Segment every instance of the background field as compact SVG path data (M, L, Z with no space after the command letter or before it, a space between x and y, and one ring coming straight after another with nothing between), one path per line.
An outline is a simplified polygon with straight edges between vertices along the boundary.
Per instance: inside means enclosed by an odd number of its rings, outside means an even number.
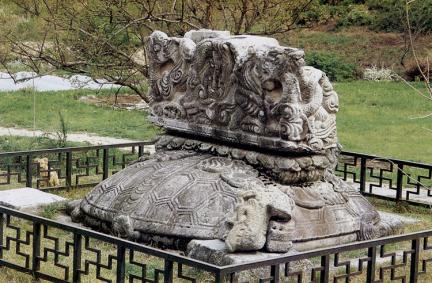
M354 151L378 155L386 157L392 157L417 161L432 162L432 117L417 118L431 113L431 107L430 102L416 94L403 83L389 82L384 83L356 81L347 83L337 83L336 87L340 100L340 111L337 118L339 139L345 150Z
M36 128L41 130L50 131L58 131L60 126L59 112L61 112L70 131L73 132L82 132L93 133L106 136L144 140L152 138L158 130L147 121L147 113L142 111L131 111L112 108L114 107L100 107L83 103L78 100L80 96L91 95L114 95L114 92L106 91L98 92L87 90L78 90L74 91L46 92L36 92ZM31 129L33 128L33 97L34 93L31 91L19 91L13 92L0 93L0 126L5 127L21 127Z

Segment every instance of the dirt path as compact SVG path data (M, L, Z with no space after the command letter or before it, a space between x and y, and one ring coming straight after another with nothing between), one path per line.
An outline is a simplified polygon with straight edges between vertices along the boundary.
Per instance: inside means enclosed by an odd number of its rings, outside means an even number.
M95 134L79 133L71 133L67 136L68 141L81 142L87 142L93 145L113 144L124 143L136 142L136 140L124 139L117 138L111 137L107 137L99 136ZM0 136L13 136L34 137L47 136L47 137L55 139L56 137L55 133L49 133L37 130L35 131L26 129L18 128L10 128L0 127Z
M85 88L86 89L108 89L113 88L117 89L119 85L111 84L104 80L100 80L101 83L97 83L89 77L81 75L74 75L68 78L51 75L38 76L36 73L30 72L19 72L13 75L15 79L19 81L17 84L8 73L0 72L0 91L15 91L23 89L33 88L37 91L61 91Z

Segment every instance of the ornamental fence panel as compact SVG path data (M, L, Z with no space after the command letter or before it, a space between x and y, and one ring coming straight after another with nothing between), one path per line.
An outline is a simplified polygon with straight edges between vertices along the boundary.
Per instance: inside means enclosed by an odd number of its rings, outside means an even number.
M205 282L201 279L215 281L214 275L219 272L219 267L195 260L176 254L79 227L75 225L71 225L60 223L0 206L0 266L31 275L35 279L40 279L52 282L116 282L120 283L127 282Z
M75 187L92 186L107 178L144 154L147 146L154 146L154 142L136 142L134 143L116 144L96 146L76 147L26 151L0 153L0 190L5 189L25 187L37 188L43 190L52 191L58 189L65 189ZM40 162L44 157L48 160L47 164Z
M432 164L428 164L376 156L344 151L341 153L338 164L336 168L336 174L359 188L363 195L370 197L374 197L394 201L403 201L413 205L423 206L430 208L432 205Z
M0 269L7 268L27 275L32 280L45 280L49 282L75 283L86 282L114 282L118 283L131 282L237 282L241 283L248 282L318 282L322 283L333 282L407 282L411 283L424 282L432 282L432 273L429 268L432 261L431 230L359 242L288 255L281 255L266 259L225 266L218 266L186 257L174 252L163 250L100 233L73 225L60 223L0 206Z

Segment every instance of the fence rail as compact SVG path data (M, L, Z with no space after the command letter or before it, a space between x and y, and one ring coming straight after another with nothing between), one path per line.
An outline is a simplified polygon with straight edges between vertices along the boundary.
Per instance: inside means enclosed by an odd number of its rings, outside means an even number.
M75 147L13 152L0 153L0 188L16 188L24 186L46 190L63 189L67 188L94 185L107 178L115 172L124 168L131 162L144 154L146 146L153 146L155 142L140 142L95 146ZM42 158L48 158L48 166L45 168L36 160ZM58 182L51 181L54 174L57 178Z
M290 255L281 255L274 258L221 267L182 256L178 254L121 239L75 226L60 223L0 206L0 269L4 267L28 274L37 279L42 279L52 282L75 283L84 282L162 282L166 283L177 282L299 282L388 282L392 281L416 283L416 282L432 282L432 273L428 273L429 265L432 261L432 247L429 243L432 236L432 230L359 242Z
M345 180L352 181L365 196L375 197L395 201L404 201L410 204L420 206L431 207L432 203L432 164L428 164L376 156L344 151L340 156L338 165L336 169L336 173Z

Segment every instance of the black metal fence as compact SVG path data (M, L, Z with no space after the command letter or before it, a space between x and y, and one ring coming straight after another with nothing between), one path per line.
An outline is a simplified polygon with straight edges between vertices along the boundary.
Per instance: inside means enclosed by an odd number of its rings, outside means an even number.
M432 259L432 247L429 243L432 234L432 230L349 244L290 255L281 255L268 259L221 267L188 258L181 255L113 237L75 226L63 224L0 206L0 268L5 267L27 274L35 279L42 279L52 282L227 282L357 282L432 282L432 274L428 269Z
M0 267L7 267L30 275L34 278L57 282L249 282L432 282L432 273L428 273L428 267L432 260L432 247L429 243L432 230L333 247L290 255L283 255L268 259L221 267L191 259L175 253L161 250L71 225L63 224L0 206ZM15 188L25 186L43 189L58 189L94 185L119 170L145 152L145 146L152 146L151 141L125 144L4 153L0 153L0 188ZM336 171L341 177L357 185L362 193L368 196L407 202L412 204L428 206L431 201L432 165L349 152L342 152ZM48 157L48 169L43 169L36 158ZM48 184L54 172L60 181L53 187Z
M432 164L428 164L381 157L351 152L342 152L335 172L345 180L350 181L357 185L362 193L366 196L376 197L389 200L404 201L410 204L428 207L432 206Z
M0 188L18 188L23 186L37 188L44 190L62 189L66 188L95 185L112 174L124 168L128 164L144 154L145 147L149 146L153 146L153 142L136 142L131 143L81 147L61 148L41 150L0 153ZM46 169L36 160L41 158L48 158L48 164ZM53 175L56 176L53 181Z
M4 266L20 272L30 274L36 279L42 279L52 282L114 282L122 283L127 282L173 282L178 279L188 282L198 282L202 276L208 279L217 280L213 278L219 271L218 267L168 252L124 240L104 234L70 225L60 223L0 206L0 267Z

